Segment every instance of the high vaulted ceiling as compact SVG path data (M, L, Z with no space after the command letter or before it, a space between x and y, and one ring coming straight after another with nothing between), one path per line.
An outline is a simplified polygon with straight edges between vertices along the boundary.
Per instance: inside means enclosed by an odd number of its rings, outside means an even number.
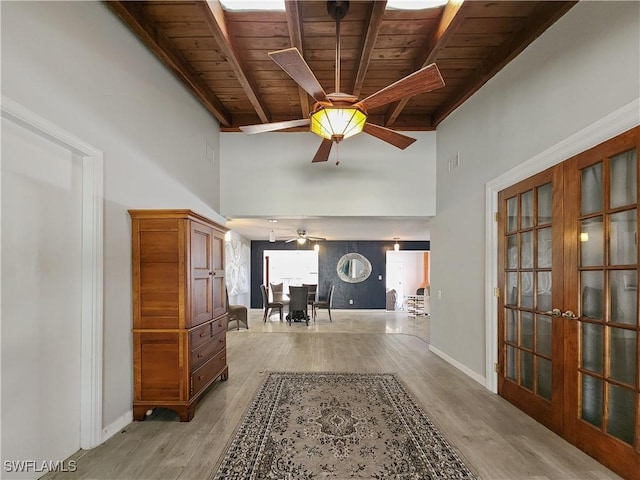
M286 11L225 11L217 0L204 1L110 1L106 4L191 90L220 123L222 131L234 131L243 125L307 118L314 101L268 57L268 52L296 46L327 93L335 91L335 21L327 14L327 1L285 0ZM347 15L341 22L340 91L363 98L430 63L437 63L445 83L444 88L376 108L369 112L368 122L399 130L432 130L444 119L536 38L570 9L576 2L556 1L507 1L451 0L445 6L422 10L392 10L386 8L386 1L351 1Z
M335 92L336 23L328 13L326 0L285 0L286 11L225 11L218 0L202 1L107 1L107 5L141 40L194 94L219 122L223 132L238 131L239 126L308 118L314 102L267 54L273 51L296 46L326 92ZM445 83L445 87L370 110L367 122L403 131L432 130L485 83L571 8L577 2L557 1L512 1L450 0L445 6L415 11L387 9L387 1L353 1L341 24L340 47L340 91L363 98L431 63L437 63ZM324 237L330 240L391 240L394 236L406 240L425 240L429 238L428 217L410 218L297 217L279 220L277 224L268 223L267 218L229 219L228 227L253 240L267 240L272 229L279 240L293 236L298 228L306 229L310 235ZM308 131L309 126L290 129Z

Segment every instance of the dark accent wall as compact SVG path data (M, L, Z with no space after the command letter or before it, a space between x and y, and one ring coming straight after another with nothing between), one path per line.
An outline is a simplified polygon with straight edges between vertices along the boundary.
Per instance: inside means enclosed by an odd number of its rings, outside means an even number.
M386 305L385 285L386 281L386 251L393 249L393 242L387 241L324 241L319 243L319 297L325 297L331 284L335 285L333 308L346 309L385 309ZM284 243L286 242L251 241L251 308L262 308L262 300L260 290L260 286L263 280L263 259L265 250L289 250L312 249L312 245L299 246L297 242ZM370 262L372 266L372 272L368 279L360 283L346 283L339 278L336 269L338 261L345 253L359 253L365 256ZM401 250L424 251L430 250L430 241L405 241L400 243ZM349 304L349 299L353 299L353 304Z

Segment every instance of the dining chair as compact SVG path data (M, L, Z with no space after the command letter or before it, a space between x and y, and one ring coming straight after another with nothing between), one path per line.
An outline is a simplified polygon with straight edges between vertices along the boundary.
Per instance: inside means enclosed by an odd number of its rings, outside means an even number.
M238 331L240 328L240 323L243 323L248 330L248 321L247 308L243 305L229 305L229 299L228 292L225 287L226 302L228 315L228 326L231 322L236 321Z
M284 287L282 282L277 284L270 283L270 289L272 297L272 302L280 302L285 306L289 304L289 298L284 292Z
M318 301L317 294L318 288L317 284L308 284L304 283L301 285L309 287L308 288L308 304L310 308L313 308L313 304L317 299Z
M269 302L267 289L264 284L260 286L262 296L264 311L263 317L263 321L266 323L270 311L274 309L278 309L280 318L280 321L283 321L283 302Z
M308 300L309 290L307 286L289 286L289 311L287 318L290 325L292 321L299 320L305 320L307 325L309 324L308 305Z
M313 320L315 321L317 314L317 309L327 309L328 311L330 321L332 322L331 314L331 310L333 297L335 286L331 285L329 289L328 295L326 300L315 301L313 305Z

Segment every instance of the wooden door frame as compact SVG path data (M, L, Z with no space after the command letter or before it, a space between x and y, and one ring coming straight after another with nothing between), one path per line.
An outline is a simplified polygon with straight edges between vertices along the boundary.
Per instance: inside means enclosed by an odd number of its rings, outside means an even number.
M107 438L102 428L103 382L103 211L103 152L2 94L1 112L2 117L81 156L82 176L82 234L81 257L81 325L80 384L81 397L80 402L80 447L84 449L92 448L102 443Z
M543 171L628 130L640 125L640 98L627 104L608 115L559 142L486 183L485 188L485 343L486 350L485 363L485 388L497 394L498 375L494 368L498 361L498 314L495 290L498 284L498 226L494 216L498 209L498 192L525 179Z

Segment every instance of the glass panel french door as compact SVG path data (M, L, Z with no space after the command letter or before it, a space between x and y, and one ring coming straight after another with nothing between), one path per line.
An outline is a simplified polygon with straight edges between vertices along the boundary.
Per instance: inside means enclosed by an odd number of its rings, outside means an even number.
M640 184L638 154L640 150L640 126L631 130L499 193L499 286L502 293L499 299L499 394L625 478L640 479L640 331L638 283L640 250L638 236Z
M565 263L565 299L567 335L567 373L566 438L626 478L640 478L640 377L638 297L638 152L640 148L640 130L636 128L575 157L564 164L566 177L564 195L566 222L566 251L570 252Z
M562 167L554 167L507 189L499 193L499 269L500 274L499 287L502 294L499 298L499 376L498 389L500 394L552 430L560 433L562 423L563 381L563 322L553 311L553 307L562 303L563 248L562 237Z

